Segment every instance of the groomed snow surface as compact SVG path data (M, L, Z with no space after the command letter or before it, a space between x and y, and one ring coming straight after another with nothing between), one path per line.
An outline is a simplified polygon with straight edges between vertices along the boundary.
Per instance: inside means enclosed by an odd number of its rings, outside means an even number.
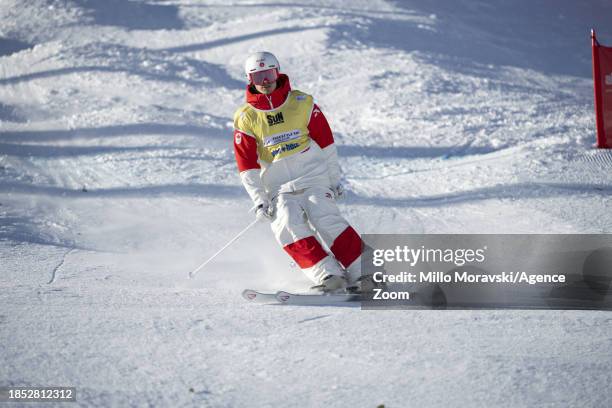
M267 225L259 225L190 281L186 275L252 220L249 201L239 182L232 149L232 114L244 99L243 61L249 52L265 49L277 54L294 87L314 95L334 129L350 195L340 208L361 233L612 233L612 153L595 150L589 29L596 27L601 41L612 45L612 5L606 0L572 1L437 0L433 1L252 1L2 0L0 10L0 386L75 386L80 406L319 407L497 406L516 407L603 407L612 405L612 313L587 311L365 311L352 307L295 307L249 305L239 296L243 288L300 290L309 285L274 241Z

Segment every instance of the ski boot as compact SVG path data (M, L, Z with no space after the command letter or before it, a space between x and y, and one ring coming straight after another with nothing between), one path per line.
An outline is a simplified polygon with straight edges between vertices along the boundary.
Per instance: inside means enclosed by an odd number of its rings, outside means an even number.
M329 292L333 292L345 288L347 282L345 278L341 276L337 275L327 275L323 279L319 285L312 286L310 289L320 291L325 293Z
M374 282L372 274L368 274L360 276L355 282L348 285L346 289L347 293L358 294L365 294L373 292L375 288L386 290L386 284L382 283Z

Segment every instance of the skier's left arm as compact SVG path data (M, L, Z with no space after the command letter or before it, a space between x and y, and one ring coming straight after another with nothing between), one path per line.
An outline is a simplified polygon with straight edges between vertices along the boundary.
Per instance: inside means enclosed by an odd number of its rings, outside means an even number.
M328 168L330 182L330 186L335 189L339 187L341 179L341 169L339 164L337 150L331 129L327 120L317 104L313 104L313 107L308 125L310 136L318 145L322 149Z

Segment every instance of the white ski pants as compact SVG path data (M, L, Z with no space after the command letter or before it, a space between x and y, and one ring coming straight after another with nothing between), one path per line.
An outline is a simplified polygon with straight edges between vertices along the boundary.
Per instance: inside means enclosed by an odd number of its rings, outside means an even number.
M362 242L360 237L357 233L341 215L335 201L333 193L330 189L323 187L312 187L289 193L281 193L274 201L276 214L271 226L276 239L283 248L293 259L306 275L316 284L320 284L323 278L328 275L335 275L346 276L350 283L354 282L361 274L361 264ZM322 243L329 249L331 254L320 244Z

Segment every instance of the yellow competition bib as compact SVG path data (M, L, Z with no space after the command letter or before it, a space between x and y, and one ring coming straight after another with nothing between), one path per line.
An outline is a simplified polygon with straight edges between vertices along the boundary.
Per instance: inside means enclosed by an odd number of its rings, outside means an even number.
M313 97L298 90L291 90L283 104L274 110L259 110L247 103L237 111L234 120L234 128L255 137L257 141L259 160L270 163L285 158L305 150L310 146L309 132L307 128L313 105Z

